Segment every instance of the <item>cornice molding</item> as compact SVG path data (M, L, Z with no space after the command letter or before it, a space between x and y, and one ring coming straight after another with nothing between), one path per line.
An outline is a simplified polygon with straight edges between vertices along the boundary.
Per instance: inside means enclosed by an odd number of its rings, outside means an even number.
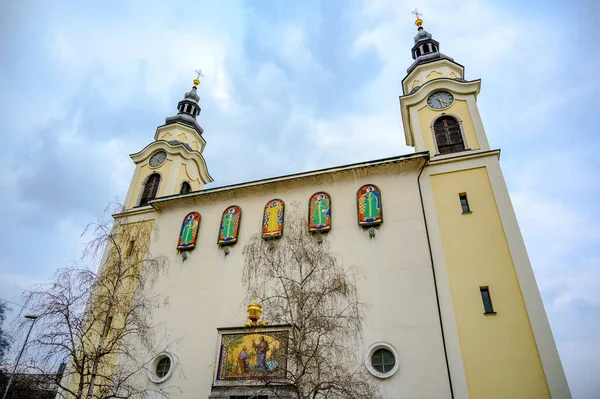
M130 158L137 164L143 162L149 158L156 150L161 149L172 155L178 155L187 161L191 161L196 163L199 171L199 175L204 184L207 184L214 181L208 171L207 165L205 160L201 153L195 150L191 151L187 150L184 145L180 144L173 145L164 140L158 140L149 144L142 150L134 154L130 154Z
M430 156L427 151L395 157L330 168L284 176L277 177L202 190L185 194L179 194L157 198L148 203L156 209L162 209L171 205L179 204L183 201L194 201L205 196L211 196L211 198L217 198L221 196L229 196L256 191L257 190L263 190L268 186L276 185L281 186L309 184L314 184L325 183L336 179L335 176L341 173L349 173L354 176L362 170L366 170L374 167L387 169L392 167L401 169L401 171L413 170L417 170L420 164ZM391 173L389 171L381 173Z

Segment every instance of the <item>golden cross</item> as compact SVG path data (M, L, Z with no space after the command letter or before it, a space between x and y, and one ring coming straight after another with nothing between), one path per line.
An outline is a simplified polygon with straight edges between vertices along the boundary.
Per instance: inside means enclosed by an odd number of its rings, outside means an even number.
M201 69L197 69L199 70L195 70L196 75L197 73L197 77L198 78L194 79L194 85L197 86L200 84L200 77L204 77L203 73L202 73Z

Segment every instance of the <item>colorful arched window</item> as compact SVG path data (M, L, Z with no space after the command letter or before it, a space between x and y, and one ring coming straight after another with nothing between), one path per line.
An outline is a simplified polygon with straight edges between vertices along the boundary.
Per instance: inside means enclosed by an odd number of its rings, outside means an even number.
M155 198L158 191L159 186L161 178L158 173L153 173L148 177L143 185L143 190L142 195L140 201L140 206L147 205L149 201Z
M182 250L186 250L194 248L196 242L198 230L201 218L199 212L192 212L186 215L182 223L178 242L177 249Z
M312 195L309 201L309 231L314 232L320 231L322 232L331 230L331 198L326 192L319 192Z
M241 219L241 208L237 206L229 206L223 213L220 226L218 240L218 245L224 245L235 244L237 241L238 235Z
M262 237L266 239L271 238L276 238L281 236L283 231L284 215L284 202L279 199L275 199L268 202L265 207L264 212L263 220Z
M368 226L380 224L383 222L381 191L376 185L368 184L361 187L357 192L358 223L362 226Z
M442 116L435 121L433 128L436 142L439 154L448 154L465 150L465 146L461 129L460 122L455 118L451 116Z

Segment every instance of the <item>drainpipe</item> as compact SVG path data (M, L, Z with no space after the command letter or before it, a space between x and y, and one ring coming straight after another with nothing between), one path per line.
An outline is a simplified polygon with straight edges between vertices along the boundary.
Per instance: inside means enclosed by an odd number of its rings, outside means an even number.
M439 296L433 255L431 245L431 241L429 233L427 219L424 206L422 191L420 183L420 178L424 168L429 164L430 158L428 154L421 168L417 177L417 182L424 223L426 234L431 266L436 298L441 333L446 365L450 389L451 397L453 399L454 397L452 382L449 364L443 325L440 302Z

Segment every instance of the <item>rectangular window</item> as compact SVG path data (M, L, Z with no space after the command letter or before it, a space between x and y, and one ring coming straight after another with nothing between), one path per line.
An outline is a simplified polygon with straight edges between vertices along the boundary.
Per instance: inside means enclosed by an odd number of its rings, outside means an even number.
M133 254L135 245L135 240L132 239L129 243L129 245L126 253L126 257L128 258Z
M484 314L494 314L497 312L494 312L493 308L490 294L489 289L489 287L480 287L480 290L484 308Z
M467 197L466 193L460 193L459 196L461 206L462 210L462 213L465 214L471 213L471 212L467 198Z
M112 316L108 316L104 329L102 333L102 337L106 337L108 334L110 330L112 322L113 317Z

